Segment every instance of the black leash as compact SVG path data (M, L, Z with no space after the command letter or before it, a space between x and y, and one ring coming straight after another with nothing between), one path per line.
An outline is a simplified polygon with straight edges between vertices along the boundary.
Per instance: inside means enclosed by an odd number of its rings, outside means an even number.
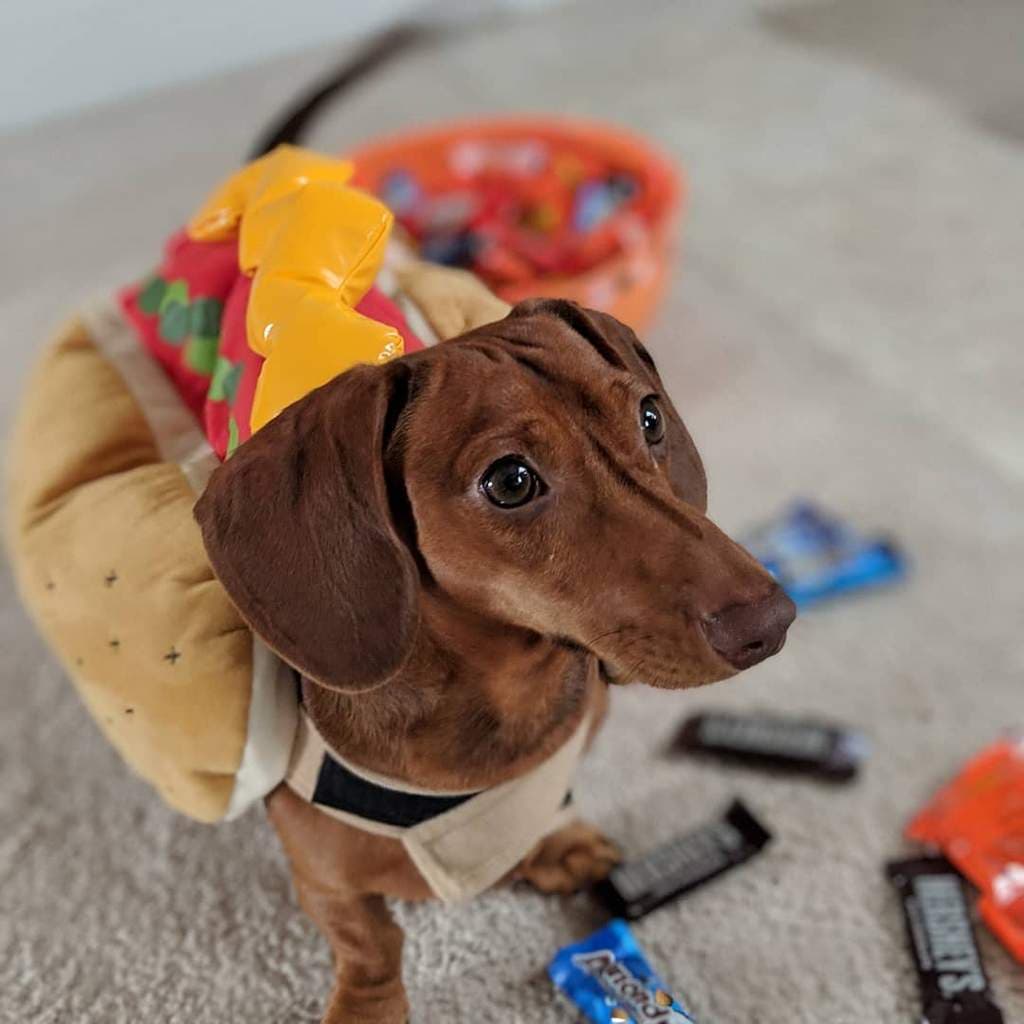
M266 154L279 145L298 142L304 135L308 124L327 102L406 51L440 34L439 27L431 24L410 22L399 24L376 35L363 44L350 59L312 86L286 109L263 133L250 151L249 159L253 160Z

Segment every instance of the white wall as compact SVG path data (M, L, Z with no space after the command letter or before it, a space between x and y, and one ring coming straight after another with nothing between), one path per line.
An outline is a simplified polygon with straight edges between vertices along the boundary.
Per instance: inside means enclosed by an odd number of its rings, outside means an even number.
M0 132L22 126L36 120L289 52L361 34L420 4L414 0L0 0Z

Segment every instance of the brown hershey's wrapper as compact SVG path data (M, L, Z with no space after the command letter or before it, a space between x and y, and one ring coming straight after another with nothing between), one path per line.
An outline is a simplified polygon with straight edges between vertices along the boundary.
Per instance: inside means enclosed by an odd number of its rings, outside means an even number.
M963 879L946 859L941 857L925 857L888 863L886 870L901 899L910 947L914 958L922 995L922 1024L1004 1024L1003 1014L993 1000L981 959L968 906Z
M817 775L835 781L847 781L855 777L869 747L867 739L861 732L830 723L775 714L708 711L690 717L684 722L671 747L676 752L713 755L738 762Z
M735 800L722 817L659 846L640 858L616 866L605 879L595 886L595 895L614 915L631 920L641 917L658 907L749 859L764 848L773 837L741 801Z

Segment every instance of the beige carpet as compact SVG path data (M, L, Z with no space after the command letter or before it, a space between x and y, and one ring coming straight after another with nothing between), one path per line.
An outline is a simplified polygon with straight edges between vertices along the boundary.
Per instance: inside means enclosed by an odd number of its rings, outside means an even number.
M959 761L1024 715L1024 516L1024 288L1024 151L926 76L900 73L900 47L871 52L886 32L828 4L652 1L636 5L589 3L473 37L403 63L330 114L315 139L327 148L438 116L527 108L612 118L649 135L687 164L693 186L683 262L653 346L710 467L713 513L730 530L757 521L796 495L814 496L862 523L897 533L912 554L915 572L906 587L810 613L795 626L786 653L741 679L698 695L619 691L611 718L576 792L584 810L634 853L702 819L740 793L779 836L764 857L637 926L649 955L707 1023L889 1024L916 1019L917 997L897 906L882 878L881 862L905 849L899 831L908 814ZM313 1021L330 982L328 952L295 904L276 841L259 813L226 828L200 828L168 813L107 748L23 617L4 573L0 588L0 1018L10 1024L209 1024ZM0 184L0 413L6 422L24 371L43 336L78 300L144 270L162 238L241 154L265 117L330 58L323 52L49 124L4 141ZM460 910L398 907L408 938L405 971L418 1022L569 1022L542 973L551 951L599 923L588 902L497 891ZM660 751L679 718L705 704L822 712L867 728L877 748L862 781L847 789L663 759ZM983 949L1009 1024L1024 1022L1024 974L986 934ZM870 4L874 17L922 18L923 3ZM976 31L965 57L984 79L988 47ZM1011 105L986 94L983 112Z

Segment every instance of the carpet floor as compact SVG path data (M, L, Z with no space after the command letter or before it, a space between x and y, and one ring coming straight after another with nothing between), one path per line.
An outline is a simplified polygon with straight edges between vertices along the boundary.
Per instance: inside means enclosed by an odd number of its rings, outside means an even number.
M1024 258L1024 151L1006 93L970 103L970 76L922 74L921 46L986 78L985 10L1003 12L992 28L1002 39L1012 5L980 1L962 34L929 35L930 12L962 4L869 3L874 20L855 17L856 3L652 0L631 7L594 0L479 31L399 63L328 114L312 142L335 151L378 133L455 115L536 108L615 120L651 137L686 166L691 190L678 272L650 345L707 461L713 517L737 532L804 495L901 540L913 563L905 586L809 612L794 626L785 653L734 681L696 694L623 689L576 786L579 806L632 854L707 818L738 794L776 831L776 841L761 858L638 924L637 932L655 964L707 1024L853 1024L917 1020L918 996L898 906L881 873L884 860L907 850L900 831L909 814L964 758L1024 717L1024 516L1024 291L1019 284ZM328 950L296 905L279 847L260 811L226 827L202 828L167 811L109 750L19 607L6 566L0 569L0 1020L14 1024L195 1024L315 1022L331 981ZM78 301L144 272L163 238L238 160L266 118L333 58L327 49L53 122L5 139L0 181L0 423L5 433L21 381L42 339ZM567 1023L543 973L552 951L600 923L588 900L497 890L460 909L398 905L415 1021ZM680 718L713 706L818 713L864 727L875 749L861 780L845 788L666 758L662 750ZM984 931L982 949L1008 1024L1024 1022L1024 973ZM1003 83L1019 97L1023 70Z

